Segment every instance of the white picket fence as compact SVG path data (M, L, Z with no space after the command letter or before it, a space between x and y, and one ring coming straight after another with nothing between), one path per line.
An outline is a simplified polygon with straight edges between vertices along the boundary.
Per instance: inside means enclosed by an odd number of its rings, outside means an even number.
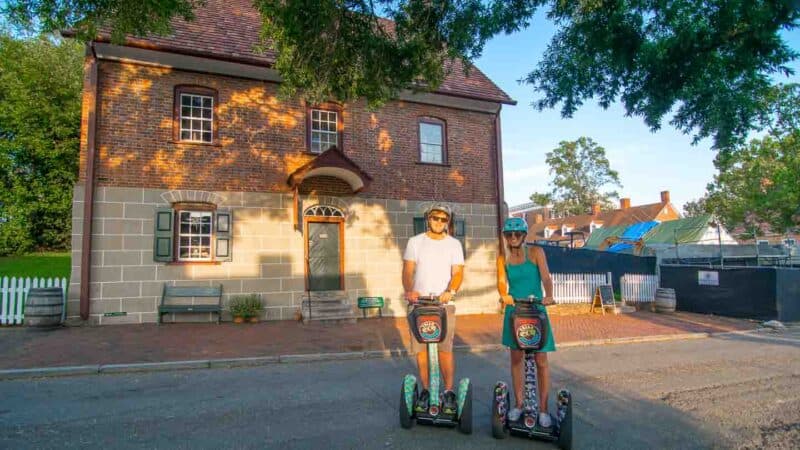
M620 279L620 284L622 299L627 303L652 302L654 301L656 290L659 286L659 278L657 275L639 274L625 274Z
M575 274L555 273L552 274L554 289L554 299L556 303L590 303L597 286L602 285L608 285L612 284L612 277L610 272L605 274L601 273L579 273Z
M24 305L30 288L49 287L61 287L64 293L64 298L66 302L68 285L66 278L29 278L3 277L0 281L0 324L5 325L9 325L22 324L24 317ZM66 304L62 309L62 321L66 310Z

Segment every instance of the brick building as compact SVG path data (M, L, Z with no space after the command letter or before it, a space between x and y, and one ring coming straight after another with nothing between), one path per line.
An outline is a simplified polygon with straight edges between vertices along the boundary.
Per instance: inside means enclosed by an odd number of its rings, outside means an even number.
M101 324L155 322L163 285L223 285L225 304L233 295L255 293L265 301L264 319L290 319L306 300L337 297L350 306L363 295L386 297L384 314L405 315L401 281L402 253L408 239L423 227L422 212L432 200L451 203L458 217L452 233L464 243L466 254L465 280L459 295L459 313L496 310L495 261L502 200L502 178L499 117L501 105L515 103L476 68L466 74L456 65L437 92L406 93L378 110L368 110L363 102L313 104L277 98L280 77L271 67L273 55L255 53L261 19L248 0L209 0L190 23L176 19L172 36L128 38L124 45L114 45L102 34L87 47L81 132L80 176L75 188L73 214L73 264L67 317ZM184 314L171 320L211 320L211 316ZM336 314L349 315L352 305Z

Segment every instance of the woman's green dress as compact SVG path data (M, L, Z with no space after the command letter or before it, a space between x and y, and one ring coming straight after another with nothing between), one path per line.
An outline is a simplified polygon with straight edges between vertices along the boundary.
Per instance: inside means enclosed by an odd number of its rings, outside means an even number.
M538 266L529 260L526 250L524 263L514 265L508 264L505 265L509 290L509 295L514 298L518 299L527 297L533 295L540 299L543 299L541 284L541 278ZM502 344L512 349L518 350L519 348L514 337L513 332L512 314L516 306L508 304L505 308L503 333L502 336ZM537 304L536 308L545 313L547 333L547 340L546 345L538 352L551 352L556 350L555 342L546 309L543 305Z

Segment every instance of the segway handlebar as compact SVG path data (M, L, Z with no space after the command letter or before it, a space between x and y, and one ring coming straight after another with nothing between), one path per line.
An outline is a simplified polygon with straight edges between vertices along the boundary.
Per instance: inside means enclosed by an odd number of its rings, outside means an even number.
M531 295L526 298L514 298L514 303L517 304L517 303L524 304L543 304L541 299L533 295Z
M419 296L417 300L417 304L422 305L439 305L439 300L438 296L434 295L428 295L426 296Z

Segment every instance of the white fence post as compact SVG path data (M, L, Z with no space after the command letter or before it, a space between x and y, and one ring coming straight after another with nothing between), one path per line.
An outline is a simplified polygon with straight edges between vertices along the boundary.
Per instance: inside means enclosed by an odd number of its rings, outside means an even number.
M655 292L658 287L658 275L640 274L624 274L620 282L623 300L627 303L650 302L654 302Z
M0 279L0 324L5 325L18 325L23 323L24 317L24 305L30 288L47 287L61 287L63 295L62 312L62 321L65 316L66 310L67 286L67 280L65 277L59 278L45 278L35 277L32 279L28 277L24 278L9 277L5 276Z
M571 273L567 274L563 273L552 273L554 288L554 298L555 302L560 304L569 303L590 303L597 286L604 284L610 284L611 274L595 273Z

